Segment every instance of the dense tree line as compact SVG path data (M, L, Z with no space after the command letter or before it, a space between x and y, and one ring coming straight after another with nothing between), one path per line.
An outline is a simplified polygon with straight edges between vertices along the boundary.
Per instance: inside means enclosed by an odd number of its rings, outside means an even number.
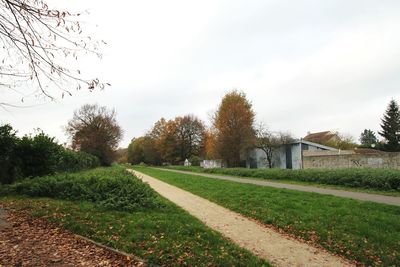
M144 136L133 139L128 148L128 162L135 164L143 162L149 164L159 165L163 163L177 164L189 159L192 161L198 161L198 158L204 156L205 147L206 129L203 122L198 118L192 115L187 115L182 117L177 117L172 120L166 120L162 118L154 124L150 131Z
M54 137L51 137L39 130L35 135L26 135L21 138L17 136L17 132L8 124L0 126L0 183L11 183L20 178L41 176L51 174L58 172L74 171L91 168L98 166L99 162L98 158L92 155L82 152L76 152L65 148L56 142Z
M215 159L222 158L228 165L233 167L242 166L243 162L246 158L246 153L253 147L255 138L254 121L254 114L251 103L246 99L245 93L234 90L224 96L213 118L213 123L211 128L207 129L202 121L198 118L192 115L188 115L171 120L167 120L163 118L156 122L149 132L144 136L138 138L134 138L128 148L128 162L135 164L142 163L159 165L164 163L175 164L181 164L188 158L192 164L198 165L200 158Z

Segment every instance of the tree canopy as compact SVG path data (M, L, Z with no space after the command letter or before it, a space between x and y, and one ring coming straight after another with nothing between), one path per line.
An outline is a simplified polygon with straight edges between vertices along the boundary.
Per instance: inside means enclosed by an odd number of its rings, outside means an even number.
M375 132L369 129L363 129L365 130L361 133L359 141L360 141L362 147L374 147L378 144L378 140L376 136Z
M114 159L114 153L117 148L119 143L122 138L122 130L116 120L116 114L115 110L109 110L103 106L85 104L80 109L75 111L73 117L69 122L66 128L67 134L71 137L73 149L86 152L99 157L102 165L110 165Z
M193 160L204 154L205 138L205 127L203 122L198 118L192 115L186 115L182 117L177 117L172 120L166 120L162 118L155 123L150 131L145 136L134 138L128 148L128 162L136 164L142 162L150 164L158 165L162 163L167 163L172 164L183 163L185 159Z
M247 99L245 93L234 90L224 96L215 114L213 124L216 131L216 146L218 153L222 158L227 163L228 167L237 167L241 166L241 161L245 159L245 155L249 149L253 146L255 135L254 122L255 114L252 108L252 104Z

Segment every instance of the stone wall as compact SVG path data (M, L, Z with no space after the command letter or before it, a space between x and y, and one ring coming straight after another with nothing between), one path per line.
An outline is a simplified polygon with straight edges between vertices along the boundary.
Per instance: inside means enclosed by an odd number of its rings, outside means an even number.
M304 150L303 159L303 169L331 168L329 169L338 168L383 168L400 169L400 153L388 152L364 153L357 153L353 151L339 151L335 152L329 151L314 152L308 153Z

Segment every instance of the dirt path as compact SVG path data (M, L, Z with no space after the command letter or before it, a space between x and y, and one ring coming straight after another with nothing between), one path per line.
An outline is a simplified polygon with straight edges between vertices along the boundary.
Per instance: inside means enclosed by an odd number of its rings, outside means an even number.
M149 185L160 194L184 209L213 229L221 233L240 246L245 248L251 251L255 254L266 259L273 264L277 266L353 266L339 257L332 255L327 252L290 238L279 233L272 229L263 226L237 213L233 212L207 200L176 187L144 174L133 170L129 170Z
M265 181L254 179L248 178L244 178L222 175L211 174L177 170L168 169L160 168L155 168L160 170L173 172L192 175L196 175L211 178L231 181L240 183L251 184L262 186L266 186L271 187L288 189L300 191L311 192L322 194L331 195L365 201L369 201L391 205L400 206L400 197L390 196L358 192L342 190L322 188L313 186L305 186L292 184L288 184L276 182Z
M78 266L107 266L111 267L118 266L145 266L145 264L135 258L128 258L124 255L115 252L78 237L73 234L63 230L44 220L33 218L22 212L15 212L8 210L6 215L5 210L0 210L0 221L4 221L0 228L0 266L57 266L61 267Z

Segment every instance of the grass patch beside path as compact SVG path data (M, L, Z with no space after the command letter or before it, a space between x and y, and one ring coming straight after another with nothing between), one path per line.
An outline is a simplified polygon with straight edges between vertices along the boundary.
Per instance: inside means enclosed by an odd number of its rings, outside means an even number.
M246 178L291 184L315 186L315 187L326 188L376 194L391 196L396 196L400 197L400 170L373 169L359 170L350 169L328 170L294 170L272 169L257 169L235 168L224 168L206 169L196 166L168 166L163 168L174 170L188 171L196 173L214 174L233 177ZM372 184L357 182L363 180L378 180L372 182ZM391 185L385 185L384 179L392 180ZM398 189L393 189L396 185ZM327 176L329 179L323 177Z
M379 266L400 266L400 207L368 202L364 202L320 194L303 192L244 184L192 175L175 173L143 167L134 167L134 169L147 174L217 203L227 208L264 223L273 225L291 234L320 245L333 252L344 256L349 259L358 261L366 265Z
M0 201L0 206L10 207L17 210L24 210L29 212L33 215L56 223L73 232L107 245L138 256L146 260L151 264L156 264L162 266L271 266L264 261L259 259L246 250L240 248L224 238L218 233L210 229L193 217L167 200L162 199L164 205L158 208L144 209L132 212L114 211L107 210L89 202L77 202L44 198L8 197L2 197Z

